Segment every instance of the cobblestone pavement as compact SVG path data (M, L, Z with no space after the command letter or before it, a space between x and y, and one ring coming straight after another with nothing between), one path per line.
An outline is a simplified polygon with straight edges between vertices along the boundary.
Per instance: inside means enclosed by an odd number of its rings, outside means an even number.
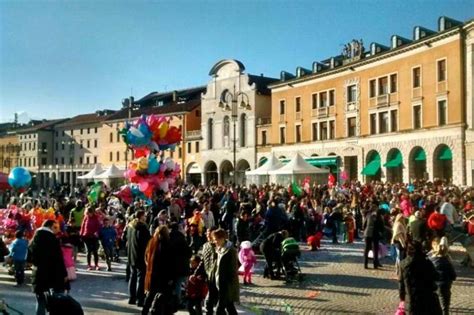
M305 246L299 263L305 278L300 282L287 284L283 281L272 281L261 278L264 262L259 258L253 286L241 286L241 306L238 312L242 314L393 314L398 304L398 284L395 278L393 263L389 258L385 258L380 262L385 266L379 270L364 270L362 262L362 243L333 245L323 240L323 250L311 253ZM114 272L98 271L86 272L83 255L78 266L78 280L73 283L71 295L77 299L83 306L86 314L139 314L140 310L136 307L127 304L127 287L124 274L124 264L113 264ZM459 279L453 285L452 314L474 314L474 269L467 269L459 265L461 254L459 247L455 247L452 253ZM6 274L6 269L0 266L0 298L27 315L34 314L35 301L30 285L15 289L13 277ZM26 272L29 279L30 272Z
M300 261L300 265L304 276L301 282L287 284L283 281L272 281L258 276L254 277L255 285L244 287L241 291L241 302L251 310L258 314L394 314L399 302L398 295L398 283L394 270L394 261L387 257L381 260L383 267L375 271L369 263L369 270L363 269L363 245L360 241L353 244L344 244L334 245L324 240L320 251L312 252L304 248ZM474 314L474 269L470 269L460 266L459 262L462 258L462 249L458 247L453 247L452 255L458 276L458 280L454 284L452 291L452 314ZM261 274L264 264L260 260L256 272Z

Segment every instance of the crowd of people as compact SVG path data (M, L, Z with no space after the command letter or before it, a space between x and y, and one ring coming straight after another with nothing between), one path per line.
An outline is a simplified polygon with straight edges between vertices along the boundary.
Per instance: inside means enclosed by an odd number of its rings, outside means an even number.
M71 189L66 187L14 196L4 195L2 238L8 245L17 284L22 286L26 261L32 262L34 270L33 283L37 299L37 314L44 314L45 303L42 292L49 289L62 291L71 289L69 283L76 278L74 262L85 244L88 270L100 270L99 256L103 255L108 271L112 270L112 261L117 261L126 252L129 303L141 307L143 314L170 314L183 307L187 308L190 314L201 314L204 304L207 314L226 314L236 314L235 303L239 301L239 271L244 285L251 285L253 268L256 262L256 254L261 253L266 261L264 276L274 280L282 277L281 266L285 263L281 244L293 245L289 240L306 243L312 251L321 248L321 238L326 237L336 244L363 238L365 245L363 264L367 269L372 258L374 268L382 267L380 259L392 250L397 263L395 270L400 280L400 298L407 314L419 314L420 307L431 306L434 314L447 314L449 310L451 285L456 277L448 249L453 235L463 235L463 244L467 249L463 265L474 267L472 244L474 232L474 189L457 187L437 181L408 184L394 184L378 182L367 184L353 182L338 186L326 185L313 185L296 194L291 188L275 185L251 186L203 186L181 185L169 192L154 195L151 201L137 200L128 206L107 191L97 204L88 202L86 187Z

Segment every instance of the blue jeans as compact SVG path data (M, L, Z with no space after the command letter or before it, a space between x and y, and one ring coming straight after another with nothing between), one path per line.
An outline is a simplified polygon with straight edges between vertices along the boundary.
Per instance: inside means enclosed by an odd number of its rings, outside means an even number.
M36 315L46 315L46 303L45 294L43 293L41 294L36 294L36 301L37 299L36 308Z
M182 289L182 284L186 282L187 277L183 276L176 278L174 290L174 294L177 298L177 301L178 305L181 305L183 301L181 293Z

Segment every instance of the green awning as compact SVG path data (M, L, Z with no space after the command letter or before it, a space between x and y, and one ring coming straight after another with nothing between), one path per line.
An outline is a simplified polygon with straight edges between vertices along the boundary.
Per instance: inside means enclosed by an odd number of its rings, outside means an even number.
M377 157L367 164L363 169L361 173L362 175L366 175L371 176L376 175L379 170L381 166L381 164L380 157Z
M388 160L384 165L384 167L390 168L394 168L399 167L402 163L403 161L402 156L400 151L399 151L391 158L393 159Z
M452 151L447 147L445 147L442 151L438 158L440 160L452 160Z
M332 157L314 157L304 158L305 161L313 166L318 167L337 167L338 165L338 158L339 157L336 156ZM279 160L284 164L288 163L291 159L281 159L283 160Z
M426 161L426 154L424 150L422 149L420 149L416 154L414 160L417 161Z
M307 158L304 160L313 166L318 167L333 166L337 166L338 162L338 157L336 156L332 157L320 157L322 158L314 157Z

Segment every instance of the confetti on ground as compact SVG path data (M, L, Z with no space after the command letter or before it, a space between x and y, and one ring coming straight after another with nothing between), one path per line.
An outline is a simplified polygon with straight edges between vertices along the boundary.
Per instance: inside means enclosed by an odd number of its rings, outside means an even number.
M306 297L309 298L315 298L319 296L320 295L320 291L311 291L307 293Z

